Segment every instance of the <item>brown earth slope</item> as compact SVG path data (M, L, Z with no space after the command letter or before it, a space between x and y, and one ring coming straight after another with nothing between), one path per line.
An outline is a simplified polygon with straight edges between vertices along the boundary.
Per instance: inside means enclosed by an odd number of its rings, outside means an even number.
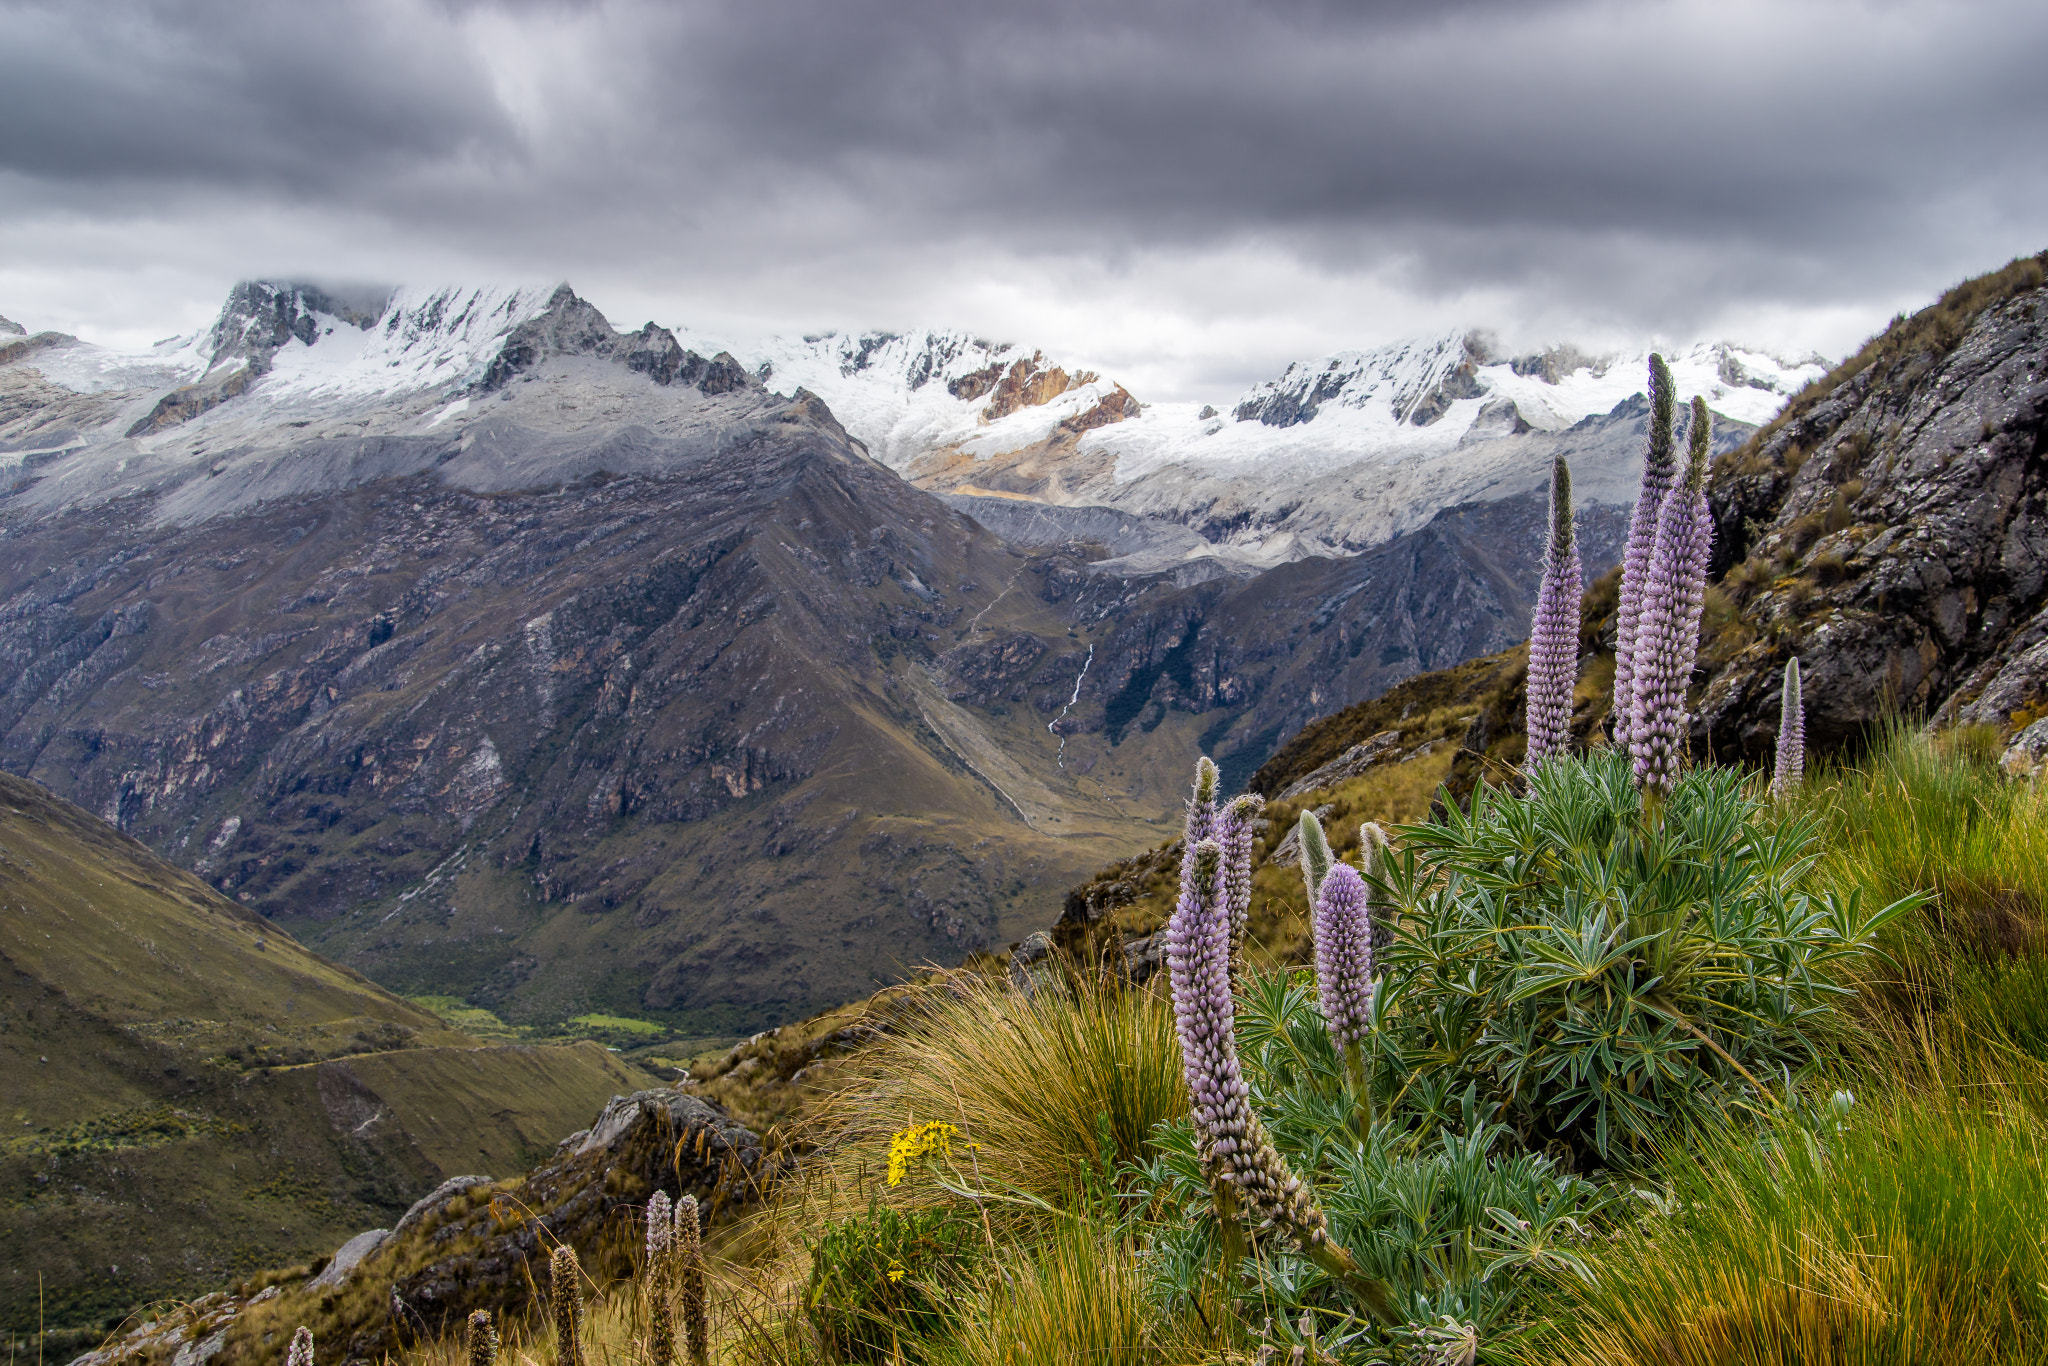
M0 1325L9 1333L100 1324L145 1301L207 1289L235 1274L323 1254L360 1229L385 1224L448 1175L524 1171L614 1094L647 1084L598 1046L485 1048L350 971L318 957L264 919L38 786L0 773L0 1260Z

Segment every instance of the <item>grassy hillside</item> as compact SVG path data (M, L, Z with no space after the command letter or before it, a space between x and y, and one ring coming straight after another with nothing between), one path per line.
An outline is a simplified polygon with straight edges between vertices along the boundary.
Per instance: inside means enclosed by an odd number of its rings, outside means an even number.
M1694 773L1669 805L1636 803L1624 766L1597 752L1610 704L1615 577L1587 592L1573 731L1590 754L1530 790L1520 777L1525 652L1515 649L1411 682L1307 727L1250 784L1270 798L1253 874L1248 968L1235 993L1237 1036L1253 1106L1360 1265L1356 1276L1294 1251L1269 1226L1233 1241L1193 1150L1155 933L1179 889L1173 843L1112 865L1072 893L1054 938L1067 952L1020 992L994 974L955 976L743 1044L697 1070L706 1087L766 1102L822 1151L780 1207L731 1244L712 1304L718 1362L1576 1362L1652 1366L2032 1362L2048 1357L2047 1191L2038 1156L2048 1137L2048 809L2010 748L2043 714L2023 675L2038 652L2040 583L2022 572L2036 533L2042 406L2011 382L2038 337L2042 260L2028 258L1898 322L1714 471L1718 555L1695 682ZM1299 871L1278 847L1302 809L1320 810L1340 857L1357 858L1359 820L1412 821L1382 891L1393 921L1367 1063L1341 1065L1315 1003ZM1714 766L1768 749L1772 681L1791 654L1814 676L1815 767L1796 791L1768 800L1759 775ZM1959 509L1991 510L2007 563L1972 582L1961 558L1927 595L1891 571L1985 539L1942 539ZM644 1342L649 1286L613 1286L589 1330L600 1355L629 1356ZM546 1335L515 1324L509 1341L520 1362L560 1361ZM1924 704L1945 728L1926 733L1884 715ZM453 1363L452 1342L416 1358Z
M21 780L0 773L0 1199L0 1325L11 1335L34 1330L39 1313L53 1329L93 1329L144 1301L211 1288L238 1273L324 1255L357 1231L385 1224L447 1175L522 1171L592 1117L610 1095L647 1085L647 1078L592 1042L566 1047L487 1047L298 944L295 940L86 813Z
M1237 1001L1240 1048L1267 1124L1368 1269L1402 1287L1391 1326L1271 1235L1253 1237L1243 1275L1231 1273L1186 1145L1180 1045L1162 979L1134 991L1056 967L1027 995L997 973L949 975L733 1050L708 1087L788 1089L788 1065L834 1035L857 1035L822 1086L798 1067L795 1124L821 1146L778 1206L719 1239L711 1280L712 1360L722 1365L915 1361L975 1366L1080 1360L1195 1366L1277 1361L1369 1362L1598 1363L1614 1366L2036 1362L2048 1347L2048 1268L2037 1233L2048 1206L2037 1154L2048 1138L2047 826L2040 788L2002 776L1982 744L1896 731L1855 763L1823 765L1784 803L1723 783L1771 840L1806 841L1817 860L1783 885L1823 904L1859 897L1857 919L1903 896L1924 896L1880 930L1874 949L1835 959L1793 1065L1764 1094L1695 1077L1702 1123L1665 1128L1659 1142L1602 1161L1565 1143L1528 1153L1530 1137L1436 1077L1470 1060L1424 1048L1378 1079L1370 1140L1361 1147L1342 1069L1333 1070L1308 971L1279 964L1292 953L1275 908ZM650 1286L640 1275L595 1287L584 1347L591 1359L634 1360L647 1344ZM1410 809L1428 754L1305 796L1343 820ZM1429 945L1403 900L1402 929L1386 960L1395 1038ZM505 1324L508 1357L522 1366L559 1366L546 1320ZM416 1366L457 1366L462 1345L449 1340L409 1352ZM1261 871L1255 901L1284 902L1290 865Z

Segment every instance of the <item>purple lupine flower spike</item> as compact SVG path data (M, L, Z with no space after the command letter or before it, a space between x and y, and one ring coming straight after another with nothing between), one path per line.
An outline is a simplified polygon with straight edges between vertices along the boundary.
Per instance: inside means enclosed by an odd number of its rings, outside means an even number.
M646 1250L645 1279L649 1302L649 1366L674 1366L676 1355L676 1337L672 1297L674 1228L671 1200L665 1191L657 1190L650 1196L646 1209Z
M1230 963L1234 981L1243 970L1244 950L1252 888L1253 855L1256 838L1255 822L1264 805L1264 799L1256 793L1245 793L1231 800L1219 819L1219 841L1224 849L1224 887L1229 929Z
M1369 1035L1372 1018L1372 927L1367 887L1358 871L1347 863L1337 862L1321 885L1313 916L1314 962L1319 1001L1332 1039L1340 1055Z
M313 1336L309 1327L301 1325L297 1329L288 1347L287 1358L287 1366L314 1366L314 1351Z
M1224 884L1225 850L1215 839L1202 839L1193 847L1178 902L1166 930L1169 973L1191 1111L1204 1164L1218 1190L1228 1190L1252 1221L1270 1221L1308 1256L1329 1245L1327 1221L1271 1142L1250 1103L1250 1094L1241 1072L1234 1039L1234 1005L1229 972L1229 926Z
M1669 370L1660 354L1649 357L1649 393L1651 408L1649 441L1638 497L1633 508L1623 560L1623 570L1617 614L1616 667L1611 704L1614 723L1613 742L1618 749L1629 749L1642 598L1661 507L1676 478L1674 432L1675 389Z
M1799 665L1796 657L1787 661L1781 696L1781 715L1776 747L1774 771L1770 789L1772 796L1783 798L1798 787L1802 779L1805 753L1805 729Z
M1582 595L1582 568L1574 537L1570 469L1564 456L1554 459L1548 548L1532 624L1526 694L1527 734L1527 767L1532 771L1547 756L1569 752L1573 694L1576 683Z
M665 1191L656 1190L649 1199L646 1210L646 1262L650 1270L656 1268L668 1254L672 1235L672 1203Z
M1629 735L1637 781L1646 791L1668 794L1676 784L1686 725L1687 692L1696 659L1713 525L1704 492L1712 419L1702 398L1693 400L1691 447L1684 481L1668 495L1659 514L1650 570L1646 576L1636 642L1636 674Z

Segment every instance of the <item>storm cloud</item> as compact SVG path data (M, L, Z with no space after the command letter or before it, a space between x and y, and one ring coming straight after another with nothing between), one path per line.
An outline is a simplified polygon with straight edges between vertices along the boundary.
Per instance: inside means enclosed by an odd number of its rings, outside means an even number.
M1157 388L1227 393L1297 357L1424 328L1485 324L1513 340L1735 337L1784 349L1841 348L1951 281L2048 244L2048 102L2039 95L2048 10L2036 3L1390 4L1037 3L1027 6L763 0L747 4L0 4L0 311L35 326L167 332L200 319L235 277L263 274L419 280L512 274L569 278L615 315L735 331L955 323L1082 355Z

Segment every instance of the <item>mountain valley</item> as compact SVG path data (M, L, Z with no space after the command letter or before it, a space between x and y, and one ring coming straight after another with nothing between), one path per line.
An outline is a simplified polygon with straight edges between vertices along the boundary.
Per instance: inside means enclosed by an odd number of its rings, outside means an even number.
M854 997L919 965L1004 945L1041 926L1062 889L1109 859L1156 842L1178 811L1186 752L1205 747L1241 779L1292 729L1415 673L1506 647L1525 631L1543 508L1536 489L1442 508L1357 556L1289 558L1266 570L1182 523L1101 509L921 490L884 466L809 388L784 398L726 352L706 357L655 325L621 333L566 286L341 295L302 285L238 285L212 329L131 357L47 333L23 336L0 366L0 434L12 479L0 501L0 765L49 785L380 983L411 994L457 997L524 1025L601 1011L700 1036L747 1031ZM961 354L976 400L1029 420L1114 397L1095 378ZM1582 521L1590 565L1611 563L1622 527L1618 505L1589 502ZM1614 449L1641 441L1640 403L1605 416Z

